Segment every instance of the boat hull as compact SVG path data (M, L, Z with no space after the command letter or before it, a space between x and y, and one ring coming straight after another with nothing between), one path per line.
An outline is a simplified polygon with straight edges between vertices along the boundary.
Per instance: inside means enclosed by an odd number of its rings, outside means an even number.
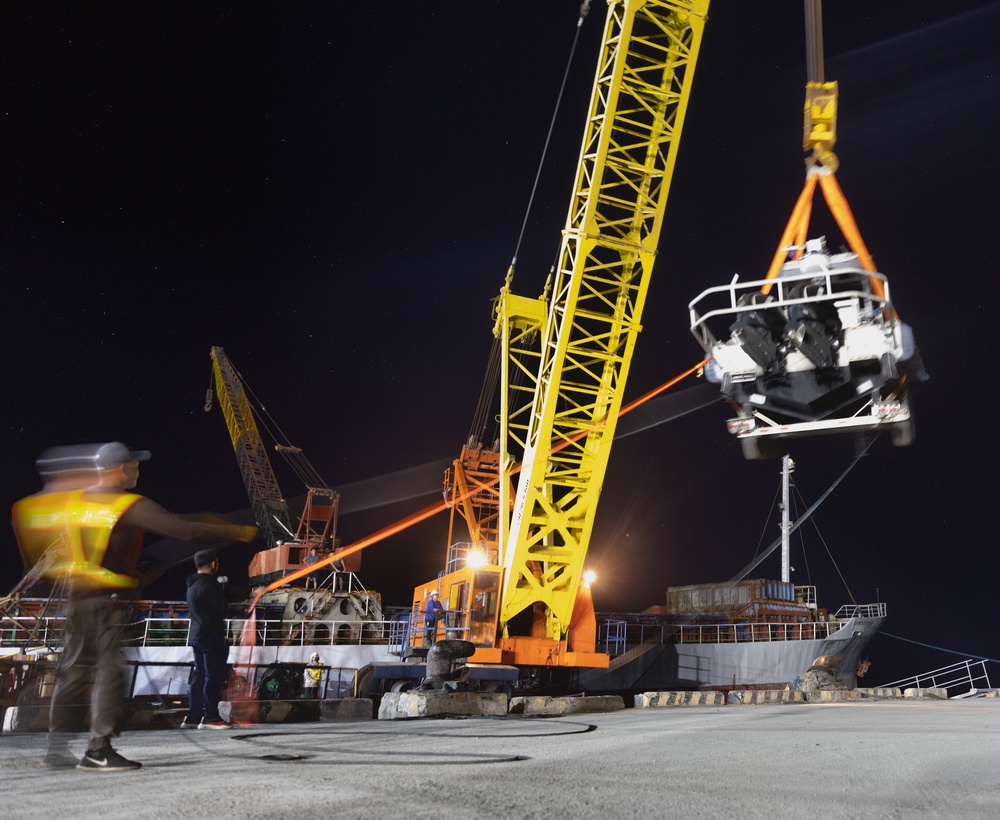
M662 691L754 687L784 688L796 677L806 672L817 657L836 656L842 659L842 665L834 671L837 681L849 689L857 686L856 670L865 648L882 624L884 617L854 617L842 621L839 629L822 639L777 640L718 643L693 643L679 642L642 644L613 659L608 669L581 672L579 680L582 687L589 692L612 691Z
M326 697L348 697L354 694L355 677L358 670L369 664L399 661L398 654L392 654L387 644L329 645L311 645L247 647L230 646L228 662L232 669L231 676L237 676L244 681L258 680L258 671L274 664L295 664L305 667L313 653L318 653L325 669ZM162 696L187 694L189 677L193 661L192 650L186 646L145 646L141 647L124 647L122 651L127 663L135 667L132 696ZM235 678L230 677L230 685L235 684Z

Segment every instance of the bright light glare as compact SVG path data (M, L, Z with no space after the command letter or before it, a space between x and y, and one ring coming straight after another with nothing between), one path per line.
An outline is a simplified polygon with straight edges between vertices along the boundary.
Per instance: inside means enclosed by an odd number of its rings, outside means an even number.
M583 575L582 579L584 587L589 589L594 582L595 582L597 577L595 572L592 570L586 570Z
M467 567L474 569L486 565L487 561L485 553L480 550L472 550L467 554L466 563Z

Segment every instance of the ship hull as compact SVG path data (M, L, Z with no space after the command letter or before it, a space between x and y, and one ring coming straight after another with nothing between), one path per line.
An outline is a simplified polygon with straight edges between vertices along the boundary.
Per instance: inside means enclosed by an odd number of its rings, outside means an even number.
M326 697L348 697L353 695L356 672L370 663L398 662L398 652L394 655L387 644L339 645L312 645L247 647L230 647L228 660L231 670L230 684L234 684L234 676L251 681L256 680L259 670L275 664L293 664L305 666L314 652L319 654L326 671ZM189 677L193 660L191 648L186 646L145 646L141 647L124 647L122 651L126 661L136 669L132 696L161 696L187 694Z
M587 691L662 691L756 687L784 688L796 677L806 672L816 658L826 655L840 657L843 663L835 672L836 680L849 689L857 686L856 668L868 643L884 621L884 617L854 617L842 621L839 629L822 639L775 640L721 643L655 643L634 647L612 660L608 670L588 670L580 673L580 684Z

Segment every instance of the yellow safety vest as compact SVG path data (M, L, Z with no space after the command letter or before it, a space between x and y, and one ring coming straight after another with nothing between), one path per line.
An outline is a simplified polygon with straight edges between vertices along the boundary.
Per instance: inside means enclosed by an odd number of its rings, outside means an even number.
M40 575L51 581L66 579L75 587L110 588L133 588L139 585L137 579L104 569L103 563L113 529L126 510L143 496L126 493L93 493L87 496L86 489L38 494L18 501L13 508L13 524L26 565L31 569L51 548L55 559Z

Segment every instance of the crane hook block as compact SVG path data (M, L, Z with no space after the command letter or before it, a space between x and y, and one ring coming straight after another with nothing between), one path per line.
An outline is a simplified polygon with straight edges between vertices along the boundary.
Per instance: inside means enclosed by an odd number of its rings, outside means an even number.
M210 412L212 408L213 396L213 392L211 388L206 390L206 394L204 408L204 412Z

